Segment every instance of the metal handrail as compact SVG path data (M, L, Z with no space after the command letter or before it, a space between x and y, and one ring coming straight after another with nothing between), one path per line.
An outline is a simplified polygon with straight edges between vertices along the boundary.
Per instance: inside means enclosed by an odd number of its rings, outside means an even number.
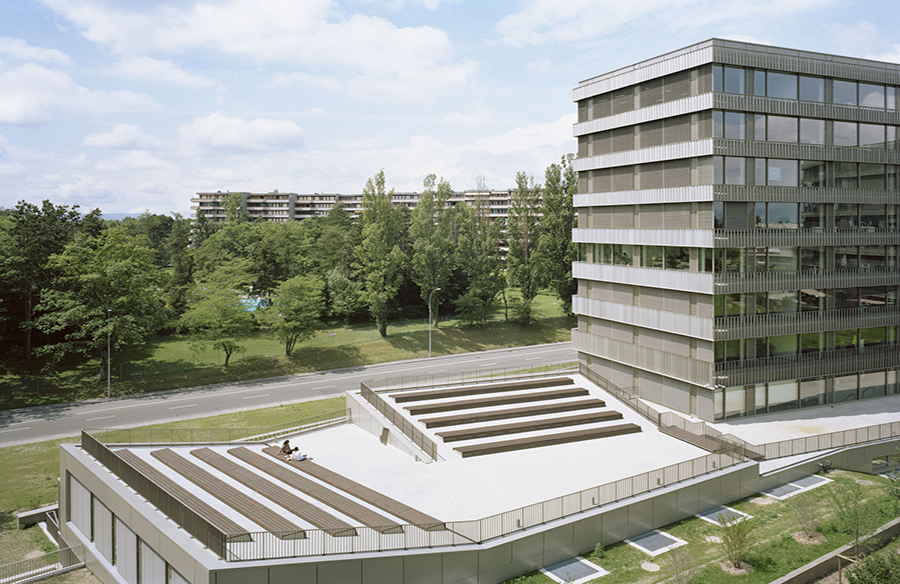
M15 582L32 581L48 577L54 574L84 566L84 552L82 543L77 545L52 551L37 557L23 560L0 566L0 582Z
M488 379L497 381L515 379L527 379L558 374L572 373L577 371L576 361L568 361L537 366L529 368L502 368L473 371L449 372L441 374L433 374L380 379L365 380L363 383L374 392L411 390L421 388L467 384Z

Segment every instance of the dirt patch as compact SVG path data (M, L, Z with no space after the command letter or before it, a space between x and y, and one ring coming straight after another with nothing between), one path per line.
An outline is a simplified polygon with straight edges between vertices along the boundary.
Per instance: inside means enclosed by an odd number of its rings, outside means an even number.
M722 543L722 538L719 536L712 535L708 535L704 537L704 540L708 543L718 544Z
M27 560L36 558L40 557L44 555L44 552L36 550L34 551L28 552L24 557L23 559Z
M750 502L757 505L769 505L773 502L771 498L765 497L755 497L750 499Z
M856 481L859 485L864 486L871 486L875 484L874 482L867 480L858 480Z
M825 536L817 532L814 532L809 536L802 532L795 532L791 534L795 541L803 545L811 545L820 544L827 540Z
M749 564L743 561L737 569L730 561L726 561L719 564L721 569L727 574L736 576L749 574L753 571L753 567Z

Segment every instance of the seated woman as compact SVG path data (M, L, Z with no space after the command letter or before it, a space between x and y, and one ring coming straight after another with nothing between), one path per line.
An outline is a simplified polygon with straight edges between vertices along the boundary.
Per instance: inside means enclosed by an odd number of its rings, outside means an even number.
M289 440L285 440L279 452L280 455L288 459L292 456L292 449L290 445Z

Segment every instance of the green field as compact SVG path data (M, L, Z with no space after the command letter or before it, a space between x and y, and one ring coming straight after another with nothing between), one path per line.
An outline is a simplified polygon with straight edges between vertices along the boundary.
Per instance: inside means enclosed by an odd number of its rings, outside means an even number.
M142 347L113 356L111 392L116 396L242 380L326 370L425 357L429 354L427 321L399 321L389 325L387 338L381 338L374 326L359 327L335 326L321 330L311 339L298 345L291 357L284 356L283 346L266 330L257 331L243 343L245 351L234 355L228 368L222 367L224 357L214 349L198 347L191 338L177 335L152 339ZM563 315L555 297L544 294L536 297L535 306L540 320L529 328L504 320L502 309L498 309L489 324L463 328L453 319L442 320L440 327L432 330L432 355L446 355L520 346L569 341L574 319ZM0 377L0 409L91 399L106 396L106 383L98 381L99 361L87 361L76 368L37 378Z

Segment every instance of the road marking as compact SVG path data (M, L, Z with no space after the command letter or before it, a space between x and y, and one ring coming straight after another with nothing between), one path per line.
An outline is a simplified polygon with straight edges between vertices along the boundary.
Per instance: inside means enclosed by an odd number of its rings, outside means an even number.
M106 419L117 417L114 415L109 415L111 416L106 416L94 418L87 419L86 421L92 421Z
M20 428L4 430L0 430L0 433L2 433L18 431L31 429L31 427L23 427L25 428Z
M449 371L445 369L446 370L437 370L430 372L433 373L441 373Z
M318 390L332 388L336 387L336 385L330 385L326 386L323 386L310 388L313 390Z
M493 363L489 363L478 366L481 367L483 367L494 366L498 364L495 362Z
M527 361L543 359L544 358L542 355L541 357L536 357L524 359Z
M37 419L33 420L25 421L21 422L17 422L8 424L8 426L22 425L25 424L37 422L42 422L47 420L44 419Z
M190 405L177 406L168 408L171 410L174 409L178 409L191 407L195 407L199 404L188 404Z
M248 399L252 399L268 397L271 395L269 394L262 394L264 395L248 396L241 398L244 400Z

